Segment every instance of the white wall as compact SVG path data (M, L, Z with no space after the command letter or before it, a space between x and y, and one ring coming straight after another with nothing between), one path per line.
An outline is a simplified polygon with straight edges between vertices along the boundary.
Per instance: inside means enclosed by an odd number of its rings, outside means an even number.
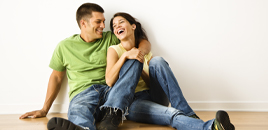
M268 111L268 87L267 83L268 79L268 1L264 0L227 0L223 1L207 0L176 0L154 1L135 0L131 2L122 0L90 0L100 5L105 9L106 25L106 30L109 30L109 23L111 16L115 13L120 11L127 12L139 19L147 32L153 47L152 50L155 55L163 56L169 63L176 76L186 98L192 106L194 110L216 110L220 109L246 111ZM81 33L75 20L75 13L77 8L83 3L89 1L83 0L76 1L74 0L1 0L0 3L0 62L0 81L1 85L0 98L0 114L21 114L25 112L34 110L41 109L45 98L47 85L49 77L52 71L48 66L53 51L58 42L74 34ZM50 112L67 112L68 107L67 82L65 79L64 85Z

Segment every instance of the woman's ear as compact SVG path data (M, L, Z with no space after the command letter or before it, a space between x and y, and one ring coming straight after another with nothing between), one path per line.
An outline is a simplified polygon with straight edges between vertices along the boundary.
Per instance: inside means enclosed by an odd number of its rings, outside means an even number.
M134 24L132 24L132 29L135 30L136 29L136 25Z

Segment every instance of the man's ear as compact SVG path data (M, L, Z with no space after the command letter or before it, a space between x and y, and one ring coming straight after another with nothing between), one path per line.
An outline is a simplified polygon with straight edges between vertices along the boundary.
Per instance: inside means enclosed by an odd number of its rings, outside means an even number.
M83 28L81 27L86 27L87 23L86 25L87 21L83 19L81 19L80 22L80 27Z
M135 30L136 29L136 25L134 24L132 24L132 29Z

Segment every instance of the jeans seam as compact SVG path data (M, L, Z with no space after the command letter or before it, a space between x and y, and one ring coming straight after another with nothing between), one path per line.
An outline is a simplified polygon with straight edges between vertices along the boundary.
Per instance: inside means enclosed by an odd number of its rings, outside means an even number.
M105 91L104 95L105 97L108 92L109 91L110 91L112 87L107 86L109 87L109 89ZM106 102L106 101L105 100L105 102Z
M96 114L96 109L99 107L95 107L93 114L93 118L94 116L95 112ZM99 98L99 100L97 106L99 106L100 102L103 98ZM94 126L95 121L95 117L93 123Z
M91 87L95 88L93 89L98 92L98 93L100 92L96 89L94 85Z
M99 106L100 103L103 98L104 97L100 98L100 92L94 87L96 86L91 86L93 87L95 91L99 93L99 100L97 106ZM95 115L96 111L96 110L98 107L95 107L93 114L93 117ZM94 117L93 126L96 120ZM110 89L109 89L104 93L106 94Z

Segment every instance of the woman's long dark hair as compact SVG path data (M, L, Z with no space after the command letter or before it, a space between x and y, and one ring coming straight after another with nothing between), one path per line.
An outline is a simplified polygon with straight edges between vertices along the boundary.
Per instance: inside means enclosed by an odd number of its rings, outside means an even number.
M112 32L114 32L113 25L113 19L118 16L120 16L126 19L131 25L134 24L136 25L136 28L134 33L135 39L135 47L138 48L139 44L142 40L147 40L148 42L148 38L145 31L142 27L140 23L133 17L130 14L122 12L121 12L114 14L114 15L110 22L110 28Z

